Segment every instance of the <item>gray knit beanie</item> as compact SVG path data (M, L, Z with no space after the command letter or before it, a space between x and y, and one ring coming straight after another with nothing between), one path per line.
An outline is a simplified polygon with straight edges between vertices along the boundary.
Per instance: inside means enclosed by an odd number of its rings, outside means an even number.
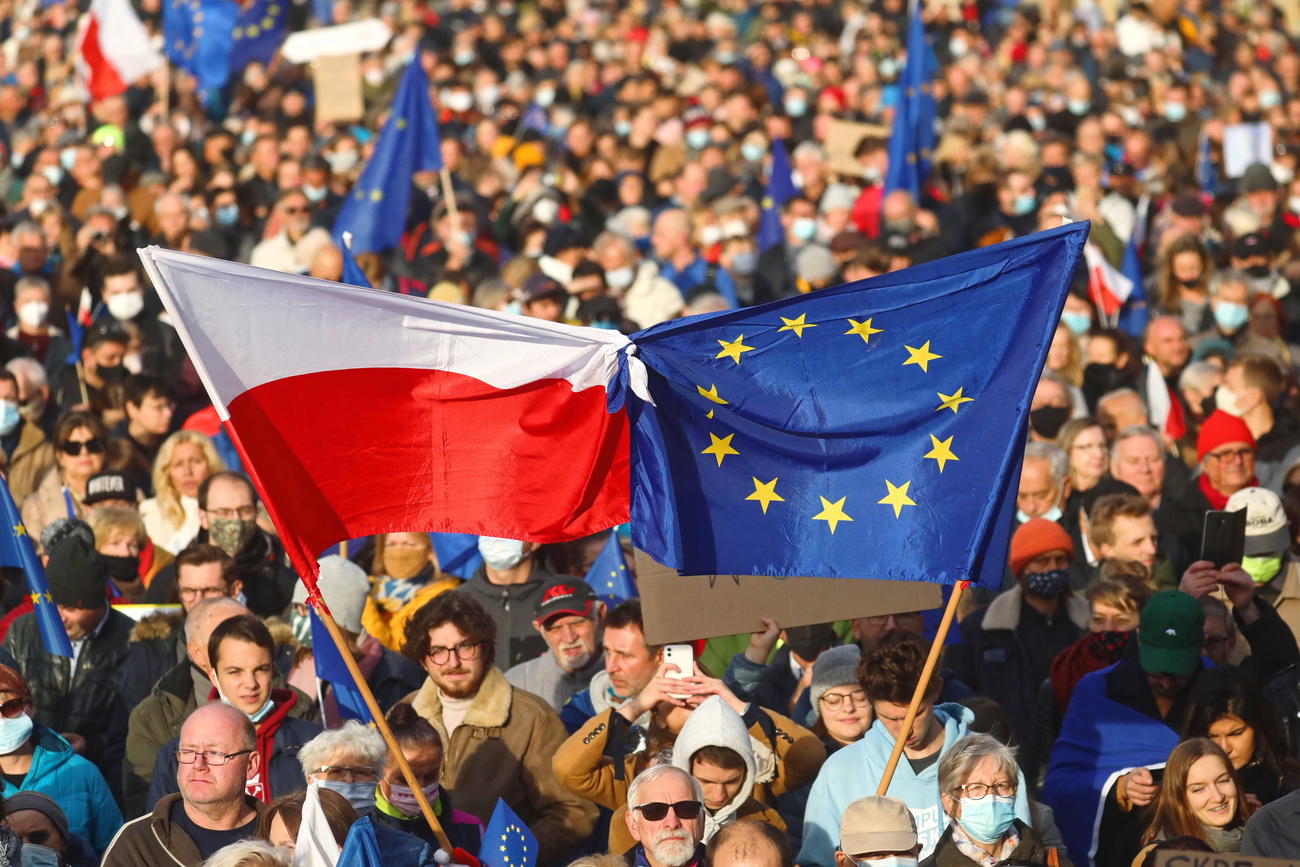
M836 647L826 651L817 658L813 665L810 692L812 707L810 721L820 718L820 699L827 690L841 685L857 683L856 670L861 658L861 651L857 644L849 644Z

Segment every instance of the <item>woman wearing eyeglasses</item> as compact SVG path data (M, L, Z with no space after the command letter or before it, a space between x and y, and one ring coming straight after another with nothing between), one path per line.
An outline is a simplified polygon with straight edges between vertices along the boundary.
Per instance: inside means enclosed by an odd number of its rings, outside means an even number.
M84 519L83 499L87 481L103 468L106 432L100 420L91 413L74 411L62 416L56 425L54 436L56 466L45 475L35 492L23 502L21 512L28 535L39 550L40 533L53 519L61 517L74 517ZM69 502L74 514L69 516Z
M3 776L3 797L8 798L21 789L43 793L58 803L66 815L69 833L85 839L101 857L124 820L98 769L88 760L76 754L70 744L54 731L33 722L31 693L23 677L11 668L0 666L0 772Z
M968 867L972 864L988 867L999 865L1056 865L1070 867L1065 852L1044 845L1033 828L1016 818L1015 806L1019 776L1019 769L1011 749L990 735L972 734L957 740L939 762L938 775L941 802L950 822L931 855L922 863L922 867Z
M857 644L851 644L833 648L821 654L813 665L810 695L812 706L812 730L820 736L828 755L862 738L874 719L870 703L855 674L861 659L861 651Z

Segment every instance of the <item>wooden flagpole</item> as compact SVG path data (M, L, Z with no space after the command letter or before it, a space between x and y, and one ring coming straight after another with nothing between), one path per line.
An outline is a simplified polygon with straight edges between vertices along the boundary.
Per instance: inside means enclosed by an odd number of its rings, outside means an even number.
M938 662L947 634L954 618L960 596L970 582L960 580L954 586L937 631L907 712L895 741L894 746L878 786L876 796L886 795L897 765L902 755L905 744L919 711L919 708Z

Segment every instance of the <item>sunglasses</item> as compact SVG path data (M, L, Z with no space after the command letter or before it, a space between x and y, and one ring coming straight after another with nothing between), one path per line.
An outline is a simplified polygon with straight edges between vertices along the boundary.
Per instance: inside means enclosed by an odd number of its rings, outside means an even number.
M29 703L28 699L17 697L0 704L0 715L8 719L15 719L22 715Z
M83 449L90 454L99 454L103 453L105 448L104 443L100 438L93 438L86 441L63 441L59 444L62 451L69 456L78 456L82 453Z
M697 818L700 814L703 807L702 803L698 801L679 801L674 803L650 802L633 808L640 811L646 820L656 822L665 819L670 808L679 819L690 820Z

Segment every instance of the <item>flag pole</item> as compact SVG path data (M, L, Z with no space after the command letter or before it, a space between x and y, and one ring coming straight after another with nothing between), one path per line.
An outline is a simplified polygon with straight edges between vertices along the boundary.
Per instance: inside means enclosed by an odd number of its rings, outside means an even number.
M458 209L453 190L451 175L449 169L444 165L439 171L443 195L447 203L448 212L452 225L453 237L460 229Z
M941 620L910 704L897 736L891 753L879 783L876 794L881 797L886 794L912 727L919 712L919 708L938 662L945 641L956 612L959 598L968 585L968 581L959 581L954 586Z
M79 384L82 403L89 404L89 400L84 370L83 363L79 358L75 365Z
M329 633L363 698L376 726L414 795L423 815L437 839L440 846L450 855L453 847L439 821L435 815L413 771L396 740L340 629L330 613L314 582L308 584L308 602L314 609Z

